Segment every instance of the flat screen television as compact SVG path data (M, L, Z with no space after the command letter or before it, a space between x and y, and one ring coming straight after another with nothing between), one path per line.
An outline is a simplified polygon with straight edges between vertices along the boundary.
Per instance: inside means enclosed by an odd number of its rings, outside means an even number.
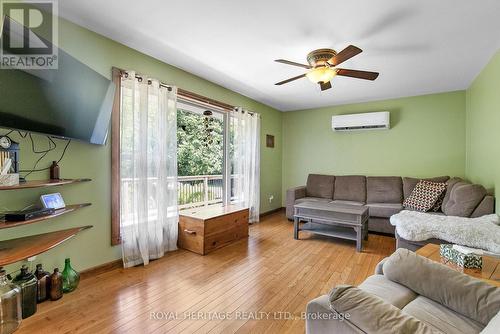
M95 144L103 145L106 141L111 116L115 87L111 80L103 76L65 52L59 48L58 55L58 69L29 70L9 69L0 69L0 128L7 128L48 135L53 137L75 139Z

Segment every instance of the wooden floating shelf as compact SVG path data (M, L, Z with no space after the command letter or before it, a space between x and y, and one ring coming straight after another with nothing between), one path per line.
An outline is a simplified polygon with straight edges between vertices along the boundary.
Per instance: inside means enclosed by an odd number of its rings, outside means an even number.
M36 188L47 187L58 186L77 183L86 182L91 181L91 179L85 178L81 178L79 179L69 179L47 180L37 180L22 182L17 185L13 186L0 186L0 190L10 190L23 189Z
M27 259L47 251L70 239L78 233L93 226L89 225L80 227L57 231L41 234L18 238L4 241L0 241L0 266L3 266Z
M82 204L68 205L64 208L56 210L53 214L48 215L39 217L33 219L22 221L10 221L0 220L0 229L4 229L18 226L31 224L43 221L57 217L77 210L91 205L91 203L84 203Z

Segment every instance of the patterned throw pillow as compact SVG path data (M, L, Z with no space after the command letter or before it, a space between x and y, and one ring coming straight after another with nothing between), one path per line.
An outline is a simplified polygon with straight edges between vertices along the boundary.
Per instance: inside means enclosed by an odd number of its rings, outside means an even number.
M440 183L422 180L420 180L415 187L413 191L409 197L403 202L403 205L406 209L424 212L426 212L434 208L434 207L446 189L446 183Z
M431 211L435 212L439 212L441 209L446 193L446 188L436 202Z

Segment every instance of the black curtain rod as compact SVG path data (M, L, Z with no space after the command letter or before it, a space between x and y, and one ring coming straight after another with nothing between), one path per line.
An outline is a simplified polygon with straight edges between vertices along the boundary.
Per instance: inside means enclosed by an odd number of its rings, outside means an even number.
M180 96L197 101L198 100L209 105L214 105L214 106L229 110L235 110L238 108L223 103L219 103L218 101L213 101L218 103L217 104L210 101L204 101L210 99L203 97L197 99L196 94L192 93L187 94L183 94L184 91L181 89L178 90ZM165 88L169 91L172 91L172 87L164 83L159 82L159 86ZM247 113L253 116L254 115L260 116L259 114L254 112L242 109L242 113ZM126 77L130 76L128 72L124 70L120 70L121 74ZM141 76L137 74L134 76L141 82L145 79ZM148 80L148 84L152 84L152 80Z
M172 87L161 82L159 82L159 86L165 88L169 91L172 91ZM136 74L135 77L140 82L144 81L143 80L143 77L139 75ZM130 76L129 75L128 72L123 72L122 74L126 77ZM148 79L148 84L152 84L152 80Z

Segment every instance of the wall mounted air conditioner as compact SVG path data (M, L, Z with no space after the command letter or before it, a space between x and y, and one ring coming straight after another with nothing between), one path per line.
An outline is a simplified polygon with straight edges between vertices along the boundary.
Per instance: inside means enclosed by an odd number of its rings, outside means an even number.
M386 111L381 112L361 113L360 114L342 115L332 116L332 127L333 131L354 131L363 130L386 129L390 129L390 112Z

